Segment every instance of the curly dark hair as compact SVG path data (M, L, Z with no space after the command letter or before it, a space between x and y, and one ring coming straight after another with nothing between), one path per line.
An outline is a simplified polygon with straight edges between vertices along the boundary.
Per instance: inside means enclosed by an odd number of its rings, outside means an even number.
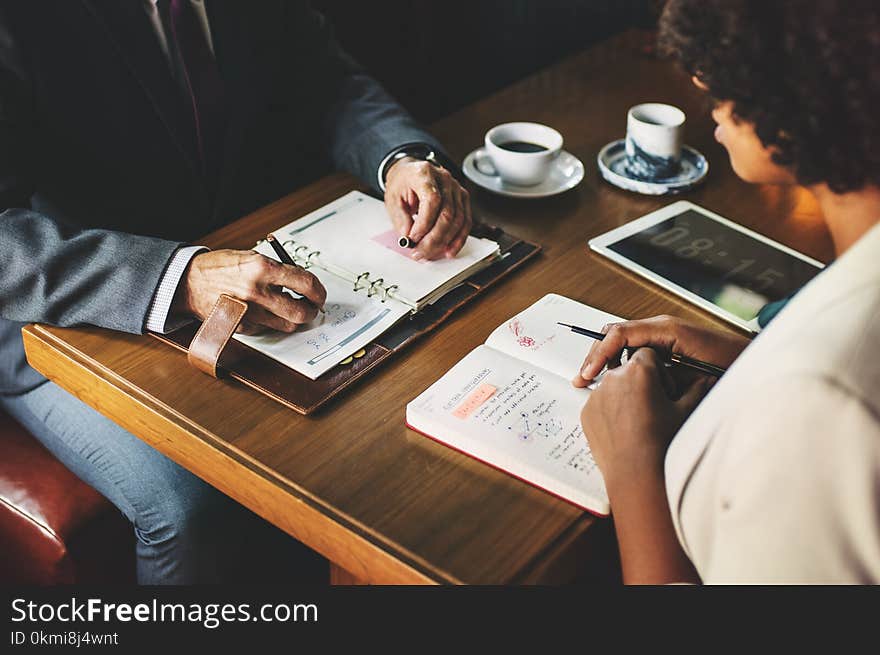
M660 43L663 50L678 59L685 69L704 83L715 99L732 102L735 117L751 123L763 144L772 150L774 161L792 171L799 183L806 185L825 183L835 194L857 190L867 185L880 185L880 0L669 0L660 21Z

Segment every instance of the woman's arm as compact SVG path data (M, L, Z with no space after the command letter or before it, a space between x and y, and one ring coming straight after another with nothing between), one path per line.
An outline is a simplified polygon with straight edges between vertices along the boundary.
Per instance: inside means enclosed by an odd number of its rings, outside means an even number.
M628 584L657 584L681 582L700 582L697 574L677 541L667 500L663 471L665 452L672 437L709 388L712 379L700 377L676 400L670 400L667 390L673 384L654 350L644 348L637 351L626 364L608 371L582 410L582 424L596 462L603 474L608 492L620 550L624 582Z
M700 583L699 576L682 549L676 536L667 501L663 471L645 472L617 489L609 490L622 566L624 584L632 584Z

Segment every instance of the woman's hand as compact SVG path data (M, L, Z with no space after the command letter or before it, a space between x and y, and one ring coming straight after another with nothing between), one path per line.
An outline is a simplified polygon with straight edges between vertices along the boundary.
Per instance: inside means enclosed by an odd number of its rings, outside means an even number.
M585 387L607 366L612 367L617 365L621 352L627 347L637 348L648 347L663 353L678 353L723 367L729 366L750 342L746 337L707 328L673 317L664 315L642 320L626 321L606 325L601 331L607 335L604 340L595 342L584 360L580 372L573 381L574 386ZM687 385L697 379L692 374L677 377L679 384Z
M645 475L661 475L665 453L671 439L708 390L714 379L702 375L680 394L676 393L674 382L655 351L649 348L641 348L625 364L606 372L597 388L592 392L581 413L581 421L594 458L604 477L610 495L622 484Z

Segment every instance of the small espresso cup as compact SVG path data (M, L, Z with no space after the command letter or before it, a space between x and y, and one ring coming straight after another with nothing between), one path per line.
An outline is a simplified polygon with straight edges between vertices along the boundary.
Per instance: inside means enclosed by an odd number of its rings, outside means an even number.
M503 182L518 186L535 186L547 178L555 161L562 149L563 137L558 131L543 124L527 122L512 122L495 126L486 133L483 147L476 152L474 164L478 171L488 176L499 177Z
M625 144L627 159L627 168L630 174L640 179L651 180L669 177L679 172L684 126L686 115L682 110L674 106L660 103L643 103L630 108L627 117L627 130Z

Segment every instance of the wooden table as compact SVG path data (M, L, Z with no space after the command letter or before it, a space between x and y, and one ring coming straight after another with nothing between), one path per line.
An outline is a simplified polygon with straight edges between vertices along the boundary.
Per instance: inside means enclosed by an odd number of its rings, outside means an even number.
M535 201L515 200L474 192L475 215L545 246L544 255L313 416L303 417L233 381L213 380L189 367L183 355L149 337L120 334L96 328L64 329L32 324L23 330L29 361L38 370L151 445L331 560L333 582L406 583L528 583L616 577L611 521L598 520L568 504L408 430L404 424L404 405L487 337L492 329L548 292L556 292L622 316L638 318L665 312L720 325L715 319L587 251L586 239L668 203L670 199L639 196L607 186L598 176L594 157L604 144L624 134L626 108L643 101L672 102L687 111L687 142L706 154L712 166L706 184L685 197L825 261L831 256L831 243L810 197L804 191L748 186L736 178L722 149L713 140L708 101L670 64L642 54L643 36L631 32L563 61L439 122L432 129L460 161L495 123L528 119L553 125L564 134L565 148L583 160L587 174L581 186L559 197ZM354 179L337 174L299 191L205 238L211 247L251 248L256 238L356 187Z

